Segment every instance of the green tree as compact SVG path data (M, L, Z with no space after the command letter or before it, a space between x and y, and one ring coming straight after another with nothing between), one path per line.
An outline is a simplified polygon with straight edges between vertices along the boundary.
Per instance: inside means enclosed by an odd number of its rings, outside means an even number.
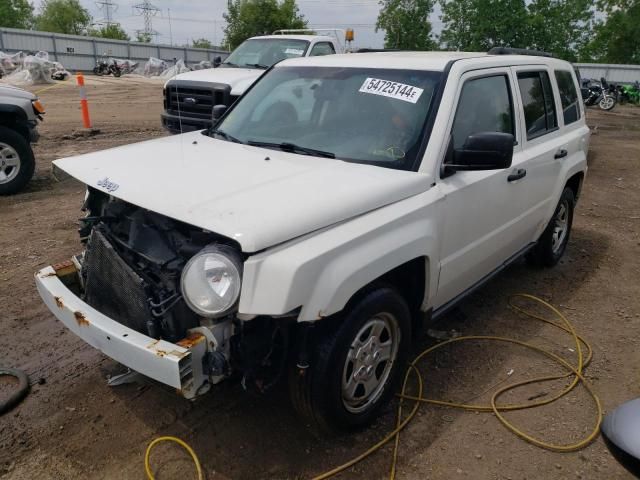
M148 33L142 32L138 32L136 36L136 42L146 43L150 43L152 40L152 35Z
M246 39L257 35L270 34L277 29L299 29L306 28L307 22L300 13L295 0L251 0L233 0L229 5L228 12L222 15L228 24L225 28L225 42L232 50Z
M29 4L27 0L0 0L0 27L24 29L30 28L33 22L33 7Z
M434 5L434 0L380 0L381 9L376 24L376 31L381 29L385 31L385 48L392 48L410 50L432 50L436 48L437 44L432 37L432 28L429 17Z
M600 3L599 7L606 15L605 19L598 22L594 29L594 34L589 42L585 44L579 55L580 60L587 61L610 63L633 64L640 64L640 0L612 0Z
M530 32L529 48L546 51L566 60L573 61L577 60L578 51L582 49L590 37L593 17L592 0L534 0L528 7L528 21Z
M130 36L125 32L119 24L113 24L113 23L102 27L98 29L89 29L88 34L89 36L106 38L122 40L130 40Z
M495 46L520 47L526 47L528 37L527 12L524 0L450 0L442 2L442 19L444 26L440 39L447 49L465 51L485 51Z
M445 0L442 7L444 27L441 38L446 48L465 51L484 51L495 46L500 46L537 49L547 51L567 60L575 61L578 52L586 42L590 34L593 15L591 0L534 0L530 2L523 0Z
M35 26L37 30L59 33L72 34L78 35L86 33L91 22L92 18L88 11L82 7L78 0L43 0L41 7L40 14L36 17Z
M207 39L203 38L199 38L201 39L194 39L192 42L192 46L195 48L202 48L211 49L213 46L212 42Z

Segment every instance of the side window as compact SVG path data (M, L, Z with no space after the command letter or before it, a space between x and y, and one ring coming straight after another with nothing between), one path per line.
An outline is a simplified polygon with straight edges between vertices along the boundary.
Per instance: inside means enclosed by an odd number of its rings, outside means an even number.
M572 73L568 71L555 70L555 75L558 86L563 113L565 126L576 121L580 118L580 110L578 102L578 97Z
M558 126L557 121L555 107L555 103L549 77L547 71L538 71L536 72L524 72L518 73L518 81L524 112L527 136L527 139L532 139L554 130Z
M462 89L452 129L453 147L458 148L462 147L467 137L473 133L486 132L498 132L515 134L513 119L513 104L507 76L500 74L466 81Z
M319 42L313 46L309 56L321 56L326 55L335 54L335 50L332 44L328 42Z

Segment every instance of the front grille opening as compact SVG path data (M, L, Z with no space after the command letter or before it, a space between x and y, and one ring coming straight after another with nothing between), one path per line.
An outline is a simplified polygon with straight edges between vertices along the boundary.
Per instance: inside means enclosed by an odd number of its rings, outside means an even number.
M213 105L224 104L229 105L228 90L200 88L193 88L176 85L168 85L165 94L165 108L169 114L206 119L211 119Z

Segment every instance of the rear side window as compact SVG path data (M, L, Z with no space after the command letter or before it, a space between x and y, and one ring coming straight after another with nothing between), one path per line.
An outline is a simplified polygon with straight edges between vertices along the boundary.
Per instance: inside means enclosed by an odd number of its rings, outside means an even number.
M310 56L322 56L326 55L335 54L335 50L332 44L328 42L321 42L314 45L309 55Z
M527 139L532 139L545 134L556 129L558 125L557 121L554 98L548 73L545 71L537 72L524 72L518 73L518 82L524 111L526 128L527 135Z
M578 96L574 81L571 72L556 70L555 75L558 86L563 113L564 124L567 125L576 121L580 118L580 110L578 102Z
M458 148L462 147L467 137L472 134L483 132L498 132L514 134L512 97L509 87L507 75L495 75L468 80L463 86L452 129L453 147Z

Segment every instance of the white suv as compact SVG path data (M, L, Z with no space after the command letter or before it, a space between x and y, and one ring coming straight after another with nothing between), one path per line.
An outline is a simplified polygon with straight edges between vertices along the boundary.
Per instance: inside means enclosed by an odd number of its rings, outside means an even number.
M264 391L288 373L293 402L301 413L321 427L346 428L367 424L392 395L412 344L424 320L434 318L524 253L534 263L551 266L563 255L569 238L574 208L587 169L586 155L590 137L571 64L550 57L497 53L399 52L354 54L285 60L269 71L209 130L168 137L57 161L56 166L88 185L80 234L86 250L71 261L45 268L35 275L39 292L51 311L77 335L115 360L192 398L233 374L247 390Z

